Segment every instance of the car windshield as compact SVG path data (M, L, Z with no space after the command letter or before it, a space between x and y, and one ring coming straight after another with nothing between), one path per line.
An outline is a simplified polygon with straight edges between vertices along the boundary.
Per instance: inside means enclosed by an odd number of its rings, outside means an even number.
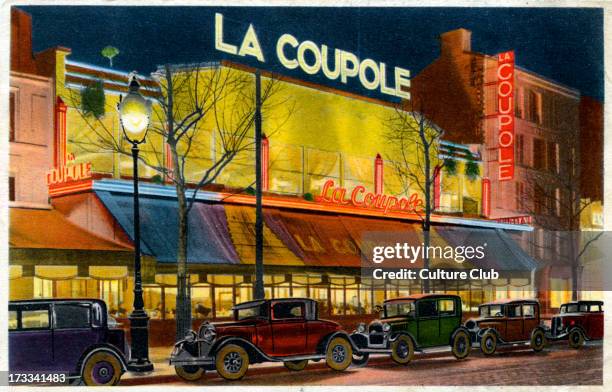
M384 306L384 318L388 318L402 316L410 316L414 317L415 313L415 306L413 301L406 302L400 302L386 303Z
M267 311L267 307L265 303L245 308L235 310L235 320L241 320L255 318L261 318L259 317L268 318Z
M561 306L560 313L573 313L578 312L579 306L578 308L578 304L567 304Z
M503 315L503 309L502 305L484 305L479 308L479 315L482 317L498 317Z

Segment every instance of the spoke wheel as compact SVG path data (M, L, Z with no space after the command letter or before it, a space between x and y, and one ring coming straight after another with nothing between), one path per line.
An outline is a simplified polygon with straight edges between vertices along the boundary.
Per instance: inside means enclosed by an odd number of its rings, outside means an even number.
M540 329L538 329L532 332L532 334L530 344L532 349L536 352L542 351L546 344L546 338L544 332Z
M351 345L345 338L341 337L336 337L331 340L327 346L326 355L326 362L329 367L333 369L338 371L342 371L349 367L352 361L353 354Z
M220 349L217 353L215 363L217 372L225 379L230 380L239 380L245 375L249 365L249 358L247 352L240 346L232 344L228 344Z
M576 329L572 329L574 330L571 330L568 337L569 347L574 349L578 349L582 347L584 343L584 337L580 330Z
M400 335L391 345L391 357L396 363L405 365L409 363L412 359L414 354L414 343L412 339L408 336L404 335Z
M480 347L483 354L488 355L492 355L495 353L497 346L497 338L496 334L492 331L486 331L481 338L480 343Z
M460 330L455 333L452 344L452 352L454 356L458 359L463 359L470 355L471 349L471 340L469 335L465 330Z

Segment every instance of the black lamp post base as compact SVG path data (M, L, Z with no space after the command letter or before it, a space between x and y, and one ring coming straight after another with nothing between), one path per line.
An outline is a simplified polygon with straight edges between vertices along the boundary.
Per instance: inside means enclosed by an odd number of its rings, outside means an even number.
M153 370L153 365L148 358L148 324L149 318L143 309L137 309L132 312L129 317L130 323L131 347L131 357L127 365L127 370L134 372L148 372Z
M141 373L153 371L154 367L152 363L151 362L147 360L141 361L134 359L135 360L130 360L127 365L127 370L131 372Z

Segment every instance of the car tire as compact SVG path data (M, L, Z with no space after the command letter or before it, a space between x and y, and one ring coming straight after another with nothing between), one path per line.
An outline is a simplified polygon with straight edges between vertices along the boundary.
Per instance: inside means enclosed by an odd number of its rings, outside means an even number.
M120 380L122 372L122 366L120 360L113 353L105 351L98 351L91 355L84 364L81 376L83 383L88 386L108 386L117 385Z
M292 371L300 371L304 369L307 365L308 364L308 360L304 360L300 361L287 361L283 363L286 368Z
M369 353L365 353L361 354L354 353L353 356L352 361L352 365L356 367L361 367L366 366L369 360Z
M452 345L452 352L456 359L464 359L470 355L471 349L471 339L469 333L464 330L458 330L455 334L453 338Z
M239 380L245 375L249 365L249 358L248 354L243 347L233 344L229 344L222 347L216 354L215 366L217 371L220 376L227 380Z
M494 354L496 350L497 346L497 336L494 331L490 330L485 332L482 336L480 340L480 346L481 352L485 355L489 356Z
M200 379L205 375L205 371L202 367L193 365L189 366L175 366L175 373L182 379L186 381L196 381Z
M539 352L543 350L546 344L546 337L544 331L540 329L537 329L532 332L530 343L531 348L536 352Z
M405 365L409 363L412 359L414 354L414 350L415 346L412 338L406 335L400 335L396 340L392 342L391 347L391 357L393 361L399 364Z
M326 351L326 360L327 366L336 371L343 371L349 367L352 361L353 354L351 345L347 339L343 337L335 337L328 343Z
M584 336L580 330L576 328L575 328L570 331L568 335L568 339L569 347L574 349L578 349L582 347L584 343Z

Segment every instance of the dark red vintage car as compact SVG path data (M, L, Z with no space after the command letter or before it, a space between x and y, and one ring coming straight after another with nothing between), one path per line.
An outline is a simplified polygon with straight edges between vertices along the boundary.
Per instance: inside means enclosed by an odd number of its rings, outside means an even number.
M585 340L599 340L603 338L604 329L603 314L603 301L576 301L561 305L559 313L552 318L551 323L551 328L547 337L552 340L556 340L567 339L571 348L581 348Z
M545 328L541 325L539 301L530 299L505 299L479 305L479 318L468 320L465 325L470 332L473 341L479 343L482 352L486 355L493 355L499 345L512 344L529 344L532 349L537 352L542 350L546 344Z
M272 361L281 362L289 369L297 371L305 368L309 360L317 361L324 359L330 368L340 371L344 370L351 364L354 346L349 336L337 323L318 319L316 300L291 298L289 299L259 300L238 304L233 309L235 321L220 323L203 323L198 332L190 331L184 339L176 343L170 359L170 364L175 366L176 373L185 380L194 381L202 377L206 370L216 370L224 379L237 380L244 376L250 364Z

